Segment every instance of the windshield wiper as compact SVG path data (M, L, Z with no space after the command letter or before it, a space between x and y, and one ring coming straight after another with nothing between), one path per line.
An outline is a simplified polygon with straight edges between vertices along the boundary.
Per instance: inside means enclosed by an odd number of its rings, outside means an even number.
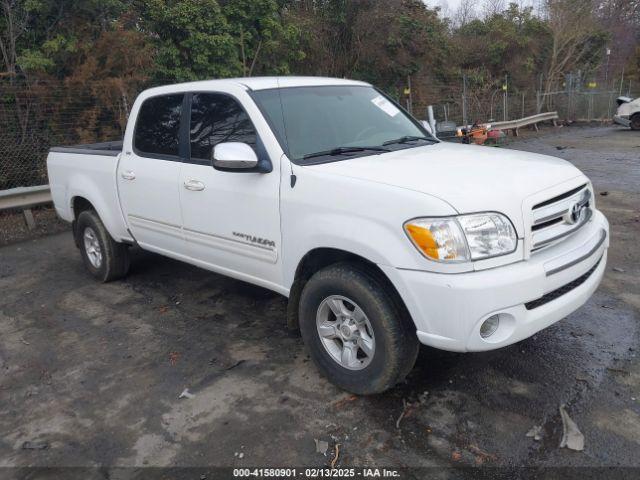
M429 137L423 136L402 136L402 137L384 142L382 145L385 146L395 144L402 144L414 141L423 140L429 141L431 142L435 142L435 140Z
M389 152L390 150L381 146L346 146L342 147L338 147L331 149L308 154L304 155L303 158L306 159L323 156L335 156L364 151L368 151Z

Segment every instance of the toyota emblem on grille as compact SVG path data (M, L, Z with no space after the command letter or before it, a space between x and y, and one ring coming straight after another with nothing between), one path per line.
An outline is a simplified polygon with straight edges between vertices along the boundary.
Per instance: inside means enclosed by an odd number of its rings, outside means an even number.
M579 202L575 202L577 203L572 204L568 211L567 222L571 224L577 223L581 218L584 205Z

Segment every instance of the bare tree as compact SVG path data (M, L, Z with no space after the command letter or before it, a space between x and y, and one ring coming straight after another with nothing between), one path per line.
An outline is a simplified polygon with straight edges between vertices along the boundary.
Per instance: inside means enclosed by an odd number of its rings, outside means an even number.
M483 14L485 18L489 18L495 15L499 14L505 10L505 0L485 0L483 7Z
M609 34L609 53L605 67L604 77L608 80L613 80L629 62L629 58L632 58L640 40L640 0L596 0L596 14L600 24Z
M476 2L473 0L461 0L460 4L456 12L455 17L456 15L455 23L459 28L467 24L473 20L477 18L477 13L475 10L476 6Z
M557 82L562 78L563 74L579 68L595 57L602 48L595 40L599 30L593 11L593 4L591 0L548 0L546 6L548 17L548 24L551 34L551 46L547 65L543 91L544 95L540 98L537 106L539 111L542 107L544 98L549 98L549 94Z
M23 6L23 2L16 0L2 0L2 17L0 17L0 51L5 68L4 75L9 76L10 81L13 82L17 71L17 62L18 58L17 45L18 40L26 31L28 19L28 12Z

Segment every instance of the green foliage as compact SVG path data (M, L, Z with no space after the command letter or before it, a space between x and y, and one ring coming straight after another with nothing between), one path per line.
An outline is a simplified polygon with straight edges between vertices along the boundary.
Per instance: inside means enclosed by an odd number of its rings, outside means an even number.
M217 0L188 0L184 1L162 0L143 0L140 9L142 30L151 38L156 48L156 78L161 81L182 81L218 77L227 77L239 74L241 69L237 56L230 25L225 17Z
M43 52L39 50L31 50L25 49L18 58L18 63L23 71L28 72L34 71L38 72L42 72L50 70L56 65L53 59L43 54Z
M52 38L43 41L39 47L23 50L18 59L18 63L21 69L25 72L50 72L56 65L56 57L60 55L72 55L76 53L78 49L78 43L76 37L59 34Z
M297 49L300 35L300 31L296 25L286 23L282 17L280 7L276 0L229 0L221 2L222 10L230 25L236 41L243 75L268 74L291 74L290 62L303 58L303 52Z
M434 72L434 76L447 71L446 60L449 44L447 23L439 17L436 10L430 9L420 0L320 0L311 2L290 2L288 13L303 32L301 44L306 56L304 61L295 63L295 70L304 74L355 78L371 82L397 96L408 76L429 69Z
M520 8L517 4L511 3L506 10L481 20L476 19L461 27L454 33L454 40L460 53L459 62L462 69L483 71L485 79L492 79L496 82L501 82L505 74L510 74L510 82L523 86L531 81L531 75L536 71L541 70L551 38L544 20L534 15L531 7Z
M158 81L179 81L270 73L281 74L291 73L289 61L302 58L302 54L296 48L299 31L295 26L284 24L276 0L236 0L232 1L200 0L143 0L139 6L143 30L151 37L156 49L157 70L155 76Z
M472 84L499 86L508 72L510 85L517 88L532 87L541 71L566 71L563 63L551 62L555 28L552 19L534 15L532 8L511 3L502 11L455 28L421 0L59 0L11 0L11 20L18 30L13 57L0 58L0 69L7 75L63 81L78 77L84 63L95 60L92 53L106 32L122 31L134 34L136 41L129 48L129 56L139 60L144 56L147 64L143 77L153 84L233 76L306 74L356 78L369 81L395 94L403 90L408 76L417 77L417 81L447 83L459 78L460 72L467 72ZM594 28L584 41L586 52L570 67L593 71L601 61L601 51L609 37L602 29ZM573 18L594 17L586 8L593 0L547 0L560 12ZM95 65L110 65L113 72L128 68L119 48L104 51L108 58L102 59ZM0 13L0 40L9 45L8 15Z

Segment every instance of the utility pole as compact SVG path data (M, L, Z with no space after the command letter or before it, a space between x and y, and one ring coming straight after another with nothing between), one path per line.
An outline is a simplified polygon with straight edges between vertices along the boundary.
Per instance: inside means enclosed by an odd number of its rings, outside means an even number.
M464 126L468 125L467 118L467 113L466 96L467 92L466 83L466 74L463 73L463 84L462 105L462 110L463 124Z
M506 121L508 116L507 107L508 83L507 85L507 76L505 73L505 79L503 87L503 120Z
M412 113L412 106L413 108L412 97L411 78L409 74L407 77L407 81L409 93L408 102L409 100L409 112Z
M544 97L542 92L543 88L543 74L541 73L539 74L539 78L538 87L536 93L536 112L537 114L541 113L543 105Z
M622 95L623 84L624 76L624 64L623 66L621 76L620 86L619 91L619 96Z

